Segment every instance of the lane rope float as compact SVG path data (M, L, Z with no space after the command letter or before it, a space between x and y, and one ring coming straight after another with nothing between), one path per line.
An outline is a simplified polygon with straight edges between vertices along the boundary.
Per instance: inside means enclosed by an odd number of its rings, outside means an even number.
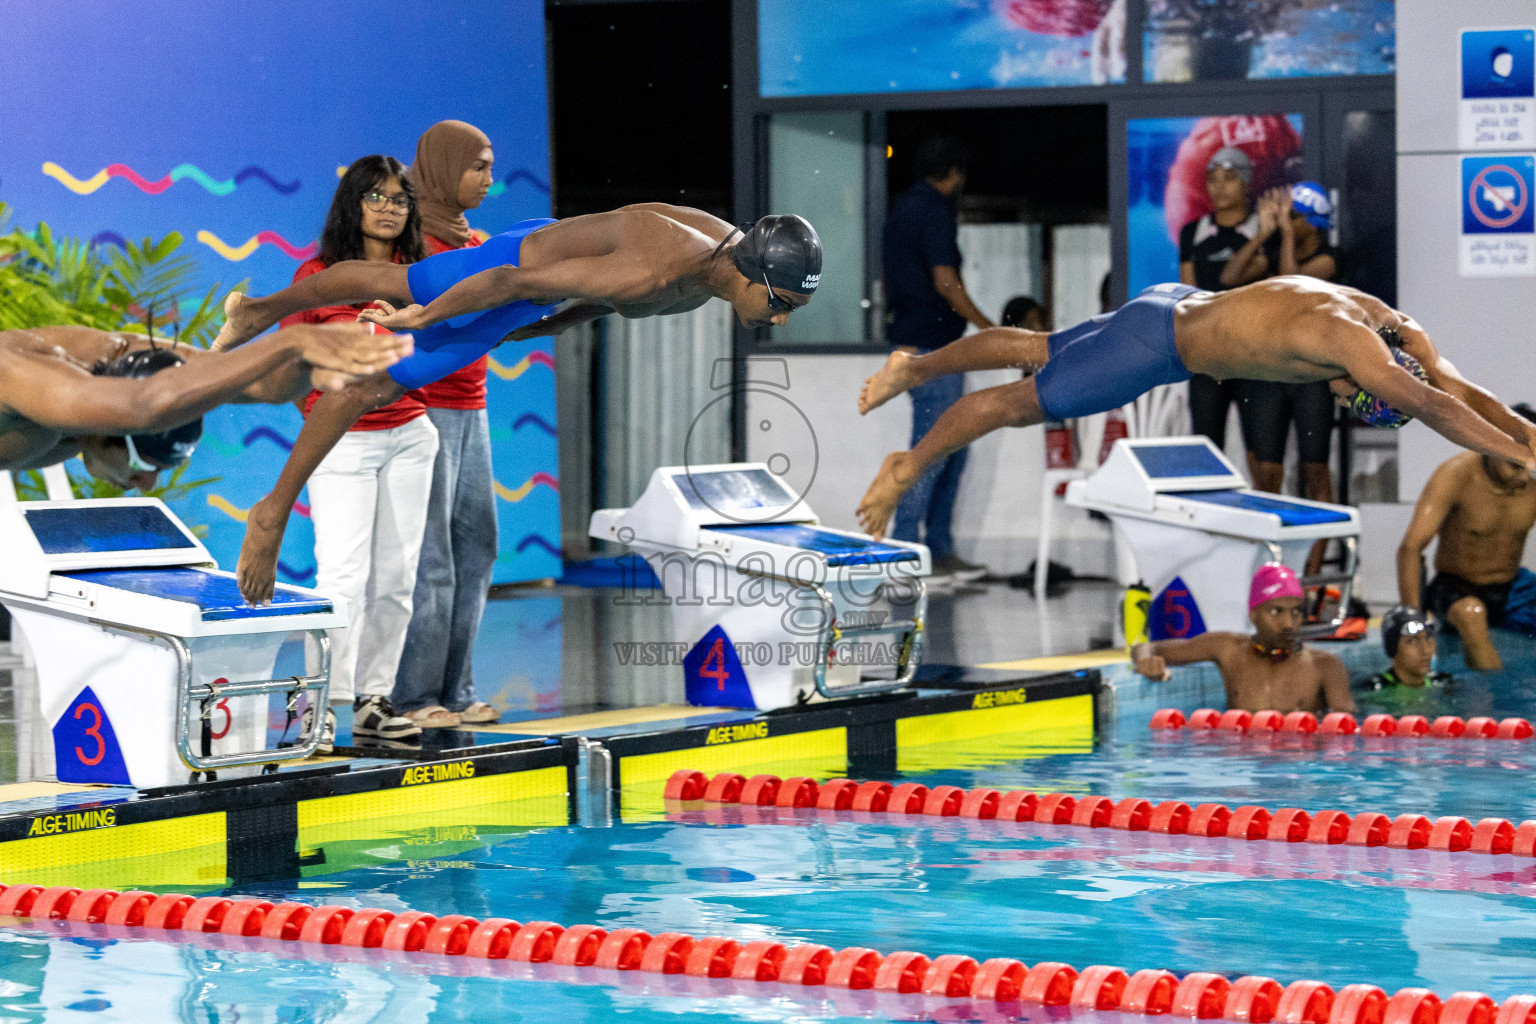
M1474 822L1456 815L1433 818L1407 812L1393 818L1379 812L1308 811L1287 806L1273 811L1253 804L1232 808L1216 803L1189 804L1171 799L1154 804L1145 798L1129 797L1116 801L1106 796L977 789L966 791L954 786L832 779L820 784L808 778L761 775L748 778L735 773L719 773L712 779L699 770L679 769L666 782L663 799L676 803L739 804L792 810L800 808L911 816L955 817L1247 840L1375 847L1536 857L1536 819L1516 823L1491 816Z
M1471 739L1530 741L1536 733L1528 719L1510 716L1499 721L1485 715L1466 719L1453 715L1439 716L1432 720L1420 715L1406 715L1396 718L1387 714L1371 714L1361 721L1349 713L1331 712L1320 720L1313 713L1305 711L1282 712L1271 710L1253 712L1237 709L1222 712L1208 708L1198 709L1186 717L1178 708L1163 708L1154 713L1148 725L1153 730L1223 731L1245 736L1266 733L1315 734L1325 736L1349 736L1448 739Z
M1390 996L1378 986L1352 983L1336 991L1323 982L1303 979L1284 987L1273 978L1194 972L1180 976L1162 969L1127 970L1102 964L1078 970L1063 962L1043 961L1030 966L1009 957L980 961L955 953L931 958L910 950L885 954L857 945L838 951L813 942L789 946L768 939L742 943L731 938L581 925L566 927L550 922L404 912L213 896L15 884L0 887L0 917L73 922L149 932L213 933L295 944L334 945L404 952L744 981L769 982L992 1001L1267 1024L1536 1024L1536 995L1515 995L1498 1004L1481 992L1458 992L1443 1001L1427 988L1404 988Z

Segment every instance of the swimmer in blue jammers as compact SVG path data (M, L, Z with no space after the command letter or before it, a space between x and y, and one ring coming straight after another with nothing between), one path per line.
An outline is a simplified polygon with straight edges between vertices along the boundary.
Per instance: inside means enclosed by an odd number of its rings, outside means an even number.
M1285 275L1216 294L1178 283L1153 285L1116 311L1052 334L999 327L969 335L922 356L897 351L865 385L858 404L864 414L911 388L950 373L1015 367L1037 372L1019 381L971 393L952 406L911 451L891 453L860 503L857 516L866 531L880 538L903 493L932 465L995 429L1084 416L1124 406L1155 386L1188 380L1192 374L1293 383L1327 381L1337 400L1367 424L1397 427L1416 417L1457 445L1536 470L1536 427L1460 374L1413 319L1359 290L1309 277Z

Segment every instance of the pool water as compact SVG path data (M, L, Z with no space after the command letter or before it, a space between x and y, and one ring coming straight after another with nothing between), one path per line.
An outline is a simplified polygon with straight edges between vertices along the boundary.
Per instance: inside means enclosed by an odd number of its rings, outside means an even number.
M353 858L349 869L307 871L304 879L236 887L239 896L592 924L754 939L993 957L1246 974L1399 987L1484 991L1498 999L1530 990L1536 934L1536 862L1513 857L1211 840L1101 830L935 819L908 826L883 817L786 811L772 823L749 823L738 808L644 816L607 827L547 827L518 832L461 830L448 848L416 823L376 837L375 858ZM365 1021L661 1020L682 1014L763 1021L993 1019L999 1008L977 1002L676 978L194 936L185 941L146 941L83 926L21 924L0 933L0 1021ZM1086 750L1004 745L932 748L902 762L903 777L928 783L1237 803L1522 818L1528 811L1536 743L1145 734ZM1032 1008L1025 1017L1059 1019L1066 1011Z

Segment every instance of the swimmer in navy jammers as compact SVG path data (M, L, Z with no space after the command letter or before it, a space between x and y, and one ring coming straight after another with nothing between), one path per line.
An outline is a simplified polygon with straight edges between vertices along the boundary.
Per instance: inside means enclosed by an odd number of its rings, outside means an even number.
M1156 386L1187 380L1193 374L1293 383L1327 381L1337 401L1369 425L1398 427L1415 417L1456 444L1536 470L1536 428L1487 391L1463 378L1413 319L1359 290L1308 277L1276 277L1218 294L1179 284L1153 285L1117 311L1050 335L1004 327L978 332L923 356L896 352L865 385L858 404L864 414L913 387L943 375L972 370L1018 368L1038 370L1032 377L969 394L947 411L912 451L890 454L859 505L858 518L868 532L880 538L900 498L927 467L995 429L1079 417L1118 408Z
M478 246L445 252L409 265L367 261L342 261L261 299L233 294L226 304L227 324L214 347L232 349L291 314L311 308L372 301L382 308L363 312L359 318L414 335L415 352L387 371L316 401L273 491L251 509L237 572L242 593L253 603L268 600L273 592L277 556L289 512L310 474L361 414L472 363L501 343L551 335L610 313L635 318L689 312L715 296L730 302L743 326L783 325L794 310L808 302L820 282L822 244L810 224L798 216L767 216L744 231L697 209L654 203L556 221L528 220Z

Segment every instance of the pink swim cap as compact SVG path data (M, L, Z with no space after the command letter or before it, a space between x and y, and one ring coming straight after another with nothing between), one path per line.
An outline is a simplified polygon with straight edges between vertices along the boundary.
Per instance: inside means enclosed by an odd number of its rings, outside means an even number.
M1262 565L1254 574L1250 588L1249 609L1251 611L1265 602L1286 597L1303 597L1303 591L1295 574L1291 569L1280 563L1272 562Z

